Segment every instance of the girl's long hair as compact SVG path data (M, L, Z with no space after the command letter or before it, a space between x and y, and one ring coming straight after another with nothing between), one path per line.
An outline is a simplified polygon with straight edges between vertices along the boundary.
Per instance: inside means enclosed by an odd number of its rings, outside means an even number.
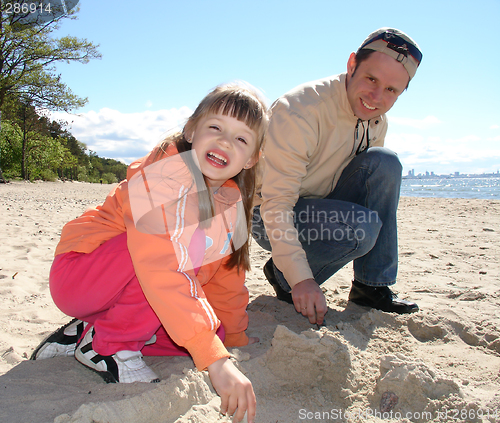
M257 134L256 149L252 158L257 160L263 148L269 121L268 109L265 100L258 90L246 83L232 83L218 86L203 99L186 123L182 132L175 133L167 137L160 145L154 160L159 160L164 155L168 145L174 143L179 153L191 150L192 144L187 141L186 134L191 133L201 119L210 114L222 114L235 118L244 123ZM243 169L232 178L240 190L245 217L246 227L246 240L240 248L232 253L225 266L230 269L237 265L237 269L250 270L250 257L251 225L253 206L259 163L248 169ZM214 213L210 190L202 189L199 185L206 181L195 181L198 187L200 222L208 222ZM192 169L193 163L185 163ZM193 172L194 175L199 174L199 172Z

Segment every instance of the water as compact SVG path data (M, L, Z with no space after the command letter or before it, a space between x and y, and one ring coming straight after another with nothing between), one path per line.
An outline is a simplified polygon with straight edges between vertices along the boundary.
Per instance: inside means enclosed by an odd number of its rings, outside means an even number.
M487 178L479 178L450 178L408 179L403 179L401 189L401 196L418 197L464 198L467 199L487 199L500 200L500 178L495 177Z

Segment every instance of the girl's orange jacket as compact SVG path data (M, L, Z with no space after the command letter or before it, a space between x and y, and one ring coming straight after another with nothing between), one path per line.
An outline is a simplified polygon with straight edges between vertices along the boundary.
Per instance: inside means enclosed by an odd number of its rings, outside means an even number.
M245 331L248 326L247 308L249 296L244 284L245 272L235 268L228 270L224 265L230 254L232 241L242 217L241 197L237 185L230 179L213 195L215 216L212 220L209 228L204 229L205 241L203 263L197 274L188 251L195 231L199 233L199 218L198 197L192 176L174 145L168 145L166 158L155 161L157 149L130 165L127 172L127 179L118 184L110 193L102 205L87 210L83 215L64 226L55 255L71 251L89 253L106 241L127 231L127 243L136 274L148 301L171 338L189 351L197 368L201 370L221 358L230 356L225 347L215 333L222 321L226 333L225 346L247 346L248 340Z

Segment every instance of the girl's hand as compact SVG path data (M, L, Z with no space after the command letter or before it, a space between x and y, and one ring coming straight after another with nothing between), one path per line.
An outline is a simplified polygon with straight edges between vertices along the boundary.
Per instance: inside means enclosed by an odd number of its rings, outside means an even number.
M254 423L256 412L256 399L251 382L239 371L227 357L220 359L208 366L208 372L214 388L221 398L221 413L225 415L233 416L233 423L240 422L243 418L246 411L248 423Z

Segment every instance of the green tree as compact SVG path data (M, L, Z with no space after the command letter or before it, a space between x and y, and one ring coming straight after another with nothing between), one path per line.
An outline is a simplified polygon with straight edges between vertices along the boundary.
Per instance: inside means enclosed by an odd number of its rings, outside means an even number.
M30 180L39 179L46 179L50 180L55 179L55 173L54 171L57 167L63 154L63 147L55 140L50 137L45 136L37 132L32 132L30 135L30 144L25 153L24 168L24 179Z
M87 147L85 143L79 141L69 132L64 128L65 122L61 123L57 121L51 121L48 125L52 138L64 140L65 145L71 152L74 156L80 160L88 161L88 157L86 153Z
M61 75L56 73L55 64L59 62L72 62L87 63L92 59L101 57L95 45L85 39L80 39L70 36L59 38L53 38L52 33L57 29L62 20L75 18L74 10L55 17L37 25L31 25L20 28L16 26L18 17L7 13L7 2L1 1L0 9L0 112L3 108L8 98L17 99L36 108L44 108L52 110L63 110L68 111L83 106L88 100L77 96L61 81ZM4 179L0 165L0 179Z
M24 179L33 179L29 176L34 174L34 167L36 165L31 158L38 156L35 150L44 149L43 140L47 140L47 129L40 120L40 118L33 107L19 102L16 108L16 119L11 119L18 122L21 132L21 177ZM39 166L44 166L47 164L41 164L40 157L37 162Z
M79 143L71 134L58 125L43 116L39 116L35 109L20 102L8 106L8 112L5 116L0 141L0 147L4 153L4 170L13 176L20 176L24 179L35 179L54 180L58 176L62 179L67 178L76 179L76 168L79 162L85 166L89 163L90 159L84 152L86 148L83 143ZM67 147L75 147L76 155Z
M3 153L3 165L6 171L7 177L18 176L21 174L21 166L22 136L22 131L18 124L9 121L5 121L2 126L0 134L0 148Z
M120 181L126 179L127 169L127 165L121 162L115 161L117 160L109 159L111 160L113 164L109 167L109 172L115 174L119 182Z
M62 158L60 167L58 169L58 175L60 179L77 179L77 171L78 161L76 157L67 149L65 149L64 154Z
M117 183L118 181L118 179L114 173L104 173L101 178L105 183L110 184Z

